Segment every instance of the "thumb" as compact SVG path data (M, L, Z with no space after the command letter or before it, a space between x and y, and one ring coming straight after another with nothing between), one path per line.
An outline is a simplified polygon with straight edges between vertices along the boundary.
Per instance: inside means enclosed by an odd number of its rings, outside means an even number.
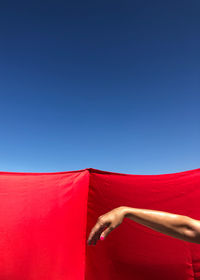
M109 227L105 230L103 231L100 237L100 240L104 240L108 235L114 228L115 227L111 226Z

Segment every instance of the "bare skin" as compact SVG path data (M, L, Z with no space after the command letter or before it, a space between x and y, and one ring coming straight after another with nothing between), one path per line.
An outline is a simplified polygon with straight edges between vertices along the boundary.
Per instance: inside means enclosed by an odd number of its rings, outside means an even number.
M187 216L179 215L161 211L141 209L122 206L114 209L110 211L99 217L95 225L92 229L89 235L88 240L88 245L95 245L99 239L103 240L116 228L123 222L124 218L128 218L140 224L162 233L181 240L190 242L200 244L200 221L191 218Z

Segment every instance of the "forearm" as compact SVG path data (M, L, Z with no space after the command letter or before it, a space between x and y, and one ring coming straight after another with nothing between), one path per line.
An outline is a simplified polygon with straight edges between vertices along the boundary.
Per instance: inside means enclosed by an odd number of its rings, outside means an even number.
M124 217L129 218L134 221L145 226L162 233L182 240L200 244L200 222L189 217L181 215L173 214L166 212L151 210L134 208L128 207L123 208L124 213Z

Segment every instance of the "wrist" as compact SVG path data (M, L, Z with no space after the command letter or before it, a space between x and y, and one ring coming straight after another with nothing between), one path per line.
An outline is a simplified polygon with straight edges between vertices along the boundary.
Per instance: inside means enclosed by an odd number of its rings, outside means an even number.
M121 206L120 208L119 206L121 213L122 211L122 214L124 218L129 216L130 214L130 209L132 208L125 206Z

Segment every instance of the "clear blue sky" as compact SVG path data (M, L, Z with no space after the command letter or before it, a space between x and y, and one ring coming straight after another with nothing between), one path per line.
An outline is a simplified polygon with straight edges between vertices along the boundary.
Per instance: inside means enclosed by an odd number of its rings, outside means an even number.
M110 171L137 174L157 174L178 172L200 167L200 4L200 0L184 1L171 0L165 1L125 1L74 1L5 1L1 3L0 14L0 165L0 171L50 172L81 169L90 167Z

